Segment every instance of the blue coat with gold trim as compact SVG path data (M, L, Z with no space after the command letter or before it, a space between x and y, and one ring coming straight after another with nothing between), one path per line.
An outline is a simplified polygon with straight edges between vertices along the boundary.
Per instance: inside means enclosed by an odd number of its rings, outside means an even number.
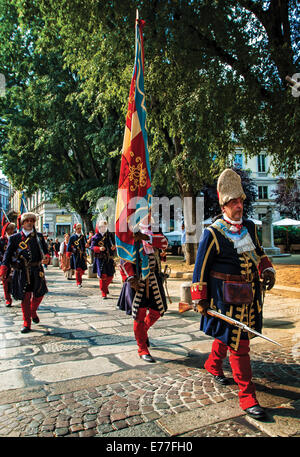
M103 274L106 274L110 277L114 275L115 271L114 256L115 252L111 249L115 244L114 235L108 231L103 234L97 233L92 237L91 244L91 248L94 252L93 273L97 273L97 274L100 279ZM98 249L101 247L105 247L106 250L102 252Z
M203 231L198 250L193 276L193 283L191 287L192 300L208 299L211 308L244 323L257 331L261 332L262 326L262 312L263 302L261 286L259 278L262 272L267 268L273 267L271 263L261 247L257 236L256 227L252 221L244 219L240 232L232 232L232 226L222 218ZM237 350L240 339L247 339L253 336L217 318L201 316L200 330ZM244 280L252 285L253 299L251 304L242 304L236 305L224 303L223 288L224 280L210 276L212 272L242 276Z
M67 247L67 253L71 253L70 261L70 265L71 269L75 270L80 268L85 271L87 269L86 254L86 245L87 241L84 234L79 235L75 233L70 238Z
M9 239L2 263L1 268L5 273L12 265L14 269L12 280L12 295L17 300L21 300L24 298L25 292L33 292L34 297L40 297L46 294L48 291L43 267L41 262L44 255L49 255L46 243L42 234L38 232L32 232L27 238L23 231L12 235L9 238Z

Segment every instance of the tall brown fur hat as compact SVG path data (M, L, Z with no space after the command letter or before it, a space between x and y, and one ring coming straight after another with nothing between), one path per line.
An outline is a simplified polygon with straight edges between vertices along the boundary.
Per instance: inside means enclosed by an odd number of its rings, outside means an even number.
M222 206L229 202L231 199L242 198L244 201L246 197L241 182L241 178L234 170L227 168L221 174L218 179L217 186L217 190L219 202L220 206Z
M37 217L35 213L31 212L29 212L21 214L21 226L25 220L31 218L35 220L36 222L37 218Z

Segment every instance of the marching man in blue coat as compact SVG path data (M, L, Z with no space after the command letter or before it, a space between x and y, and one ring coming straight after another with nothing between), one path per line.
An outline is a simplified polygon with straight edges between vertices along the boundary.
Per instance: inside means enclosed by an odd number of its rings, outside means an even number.
M84 273L87 268L87 260L86 249L87 241L85 236L82 231L82 225L79 223L76 224L74 224L75 233L70 237L69 242L67 246L67 255L70 259L70 266L72 270L75 270L75 274L77 287L82 288L82 277Z
M8 243L0 269L0 279L5 278L10 268L13 267L12 288L12 294L15 300L21 300L21 307L23 315L24 326L20 333L28 333L31 329L31 322L39 323L39 318L37 314L37 310L44 296L48 292L43 265L49 263L50 258L47 246L42 233L36 232L35 226L36 214L29 212L21 214L21 231L10 236Z
M208 315L206 311L210 308L245 324L252 329L261 332L262 326L263 288L271 289L275 282L275 270L259 243L255 224L251 221L243 218L243 202L246 197L242 187L240 176L231 169L227 169L219 176L217 187L219 202L223 214L210 226L204 230L199 246L193 276L193 283L191 287L191 293L195 309L202 314L200 329L210 336L215 337L210 355L204 366L209 373L213 375L215 380L225 386L228 382L223 373L222 363L229 350L229 360L235 381L239 387L239 400L241 408L248 414L258 419L264 419L265 411L258 403L252 377L249 352L249 340L254 335L233 326L221 319Z
M114 256L116 249L115 243L114 236L108 229L107 225L107 221L103 220L96 224L96 234L92 237L91 242L91 249L94 253L93 273L97 273L99 280L99 285L103 300L106 299L109 292L108 288L112 281L115 271Z

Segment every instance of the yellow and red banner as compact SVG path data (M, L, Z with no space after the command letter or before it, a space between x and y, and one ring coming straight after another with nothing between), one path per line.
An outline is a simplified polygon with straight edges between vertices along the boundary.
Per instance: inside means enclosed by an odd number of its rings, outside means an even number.
M148 276L147 265L147 256L144 256L142 250L135 243L133 237L133 230L137 228L140 221L146 217L150 210L152 197L151 180L146 123L146 112L144 86L144 65L143 32L144 21L136 19L136 51L135 60L129 95L128 106L122 151L116 209L116 222L115 227L117 251L119 257L129 262L136 263L139 254L142 260L142 269L143 277Z

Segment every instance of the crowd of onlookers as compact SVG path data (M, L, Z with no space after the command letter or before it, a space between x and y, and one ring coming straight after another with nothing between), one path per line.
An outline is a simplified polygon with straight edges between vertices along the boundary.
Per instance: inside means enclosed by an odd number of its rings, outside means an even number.
M73 271L70 269L69 260L66 256L66 251L70 236L67 232L64 235L64 239L61 243L58 238L54 240L46 235L44 235L45 240L47 245L50 256L50 264L51 262L51 258L57 257L59 260L59 265L65 274L67 278L71 280ZM90 248L91 239L94 235L94 231L90 231L87 240L87 255L89 255L91 259L91 262L93 262L93 252ZM43 266L47 269L47 265Z

